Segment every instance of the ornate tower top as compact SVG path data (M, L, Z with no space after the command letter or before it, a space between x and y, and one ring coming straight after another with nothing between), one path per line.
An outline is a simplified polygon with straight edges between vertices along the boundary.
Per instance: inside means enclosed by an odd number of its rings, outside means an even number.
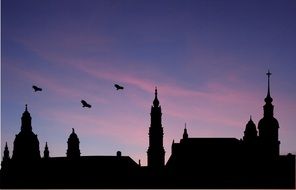
M155 98L153 102L153 106L156 107L160 106L159 105L159 101L157 97L157 87L155 87Z
M188 135L186 126L186 122L185 125L183 136L183 139L188 139Z
M273 113L274 107L272 104L273 99L272 98L270 94L270 78L271 74L269 70L268 71L266 74L268 77L268 86L267 95L265 99L264 98L265 102L265 105L263 106L264 112L264 117L273 117Z
M265 99L266 104L267 103L271 103L273 100L270 95L270 77L272 73L270 73L269 69L268 72L266 74L268 77L268 90L267 95Z
M32 119L29 112L28 113L27 103L25 106L25 110L22 115L21 122L22 120L21 131L32 131L31 121Z

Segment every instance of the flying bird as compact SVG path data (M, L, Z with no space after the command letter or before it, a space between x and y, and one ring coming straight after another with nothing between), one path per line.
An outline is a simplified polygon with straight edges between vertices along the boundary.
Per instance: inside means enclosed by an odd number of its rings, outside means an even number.
M36 87L38 86L33 85L32 87L34 90L34 92L41 91L42 91L42 88Z
M116 90L121 90L119 89L123 90L125 88L117 84L113 85L115 86Z
M91 108L91 105L86 102L85 100L81 100L82 106L83 107Z

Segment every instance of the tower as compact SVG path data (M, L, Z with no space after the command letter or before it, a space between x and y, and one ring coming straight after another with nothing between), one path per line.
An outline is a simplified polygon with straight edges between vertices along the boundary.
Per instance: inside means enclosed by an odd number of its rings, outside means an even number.
M149 130L149 145L147 153L148 159L148 167L156 169L160 169L164 166L165 156L165 151L163 145L163 137L164 133L163 132L162 121L161 116L162 118L161 106L159 105L159 101L157 97L157 88L155 88L155 96L152 107L151 108L151 114L150 112L151 118L151 122Z
M21 129L20 133L16 135L14 142L14 146L12 158L14 160L33 160L40 159L39 141L38 140L37 135L32 132L32 127L31 123L32 119L26 105L25 110L22 115L21 122Z
M252 117L250 115L250 119L246 125L246 128L245 128L243 140L248 143L251 142L255 142L257 139L257 132L255 123L252 121Z
M264 114L263 118L259 121L258 125L259 133L259 140L261 151L265 156L278 156L279 154L279 146L280 142L278 138L278 134L279 124L277 120L278 119L275 119L273 115L274 107L272 104L273 99L271 98L270 91L270 78L271 74L268 70L267 77L268 75L268 88L267 95L265 99L265 105L263 106Z
M80 157L79 140L79 139L75 132L74 128L72 128L72 132L69 137L67 142L68 146L67 153L66 153L68 158L78 158Z

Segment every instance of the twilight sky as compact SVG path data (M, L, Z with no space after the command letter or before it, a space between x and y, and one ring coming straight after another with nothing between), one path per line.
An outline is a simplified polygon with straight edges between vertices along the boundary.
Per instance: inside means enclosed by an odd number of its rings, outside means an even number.
M164 140L167 161L171 153L170 147L173 140L179 142L186 121L189 137L229 137L242 138L246 124L251 114L256 126L263 115L264 98L267 92L267 69L271 70L271 94L275 108L275 116L280 123L279 136L281 142L280 149L282 154L296 153L296 121L295 117L296 109L296 0L246 0L242 1L232 0L163 0L159 1L143 0L19 0L1 0L1 6L1 148L2 155L6 140L11 154L15 136L20 130L20 119L27 103L31 114L33 131L38 135L42 156L46 141L49 146L50 156L65 156L68 138L73 127L80 138L80 148L82 155L115 155L117 150L137 161L141 159L142 165L146 165L146 153L148 146L148 130L150 123L150 112L156 85L163 114ZM81 98L93 105L92 109L83 109L80 102ZM119 83L126 88L122 91L116 91L112 84ZM31 86L36 85L43 88L42 93L34 93Z

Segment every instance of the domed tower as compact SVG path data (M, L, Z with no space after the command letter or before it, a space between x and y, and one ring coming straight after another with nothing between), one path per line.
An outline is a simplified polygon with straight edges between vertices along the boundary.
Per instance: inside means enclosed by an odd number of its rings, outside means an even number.
M265 105L263 106L264 114L263 118L259 121L258 125L259 133L259 137L261 153L266 156L278 156L279 154L279 146L280 142L278 138L279 123L278 123L277 119L273 117L274 106L272 104L273 99L271 98L270 91L270 77L271 73L268 71L267 75L268 77L268 88L267 95L265 99Z
M153 102L153 106L151 108L151 124L149 130L149 145L147 153L148 159L148 167L158 169L162 168L164 166L165 158L165 151L163 145L163 137L164 133L163 132L162 121L161 116L162 118L161 106L159 105L159 101L157 97L157 88L155 88L155 97Z
M14 145L12 159L15 160L33 160L40 159L39 141L38 140L37 135L32 132L31 119L32 121L32 119L26 105L25 110L23 113L21 120L21 129L20 133L16 135L14 142Z
M257 139L257 132L255 123L252 121L252 117L250 115L250 119L247 124L245 129L244 134L243 140L246 142L255 142Z
M79 140L79 139L75 132L74 128L72 128L72 132L69 137L67 142L68 146L67 153L66 153L68 158L78 158L80 157Z

